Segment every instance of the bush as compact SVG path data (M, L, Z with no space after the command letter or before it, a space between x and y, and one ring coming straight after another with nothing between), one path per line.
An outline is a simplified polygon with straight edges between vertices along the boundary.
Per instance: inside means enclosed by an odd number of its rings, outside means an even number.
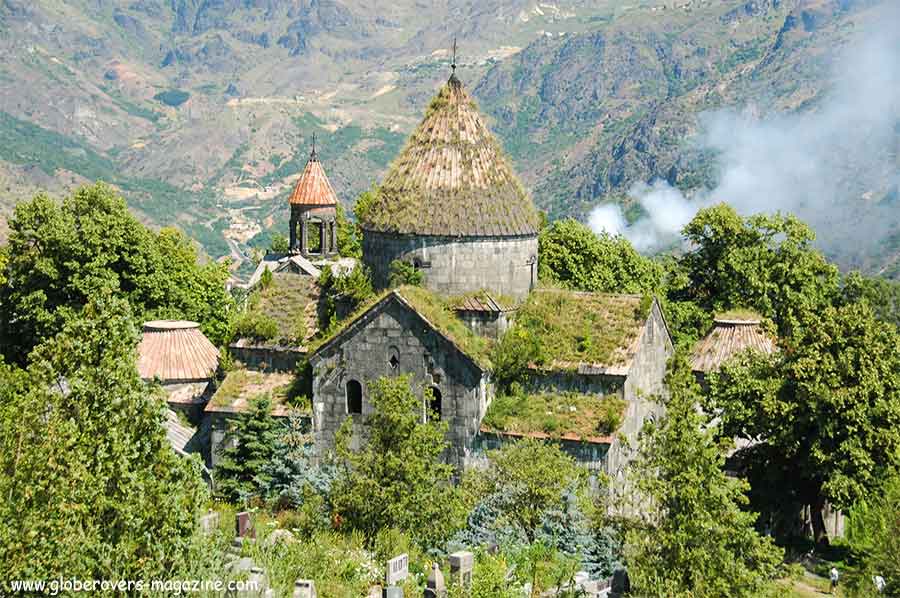
M261 313L251 310L241 315L238 319L235 325L235 338L248 338L257 341L266 341L274 339L278 334L278 326L276 321L272 318Z
M389 286L392 288L403 286L421 286L423 282L423 273L413 265L405 261L399 260L395 260L390 263Z

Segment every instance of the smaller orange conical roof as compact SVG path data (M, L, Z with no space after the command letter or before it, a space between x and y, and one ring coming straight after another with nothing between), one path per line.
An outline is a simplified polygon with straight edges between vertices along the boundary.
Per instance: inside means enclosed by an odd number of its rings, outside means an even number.
M321 206L336 206L338 202L336 193L326 175L322 166L317 157L314 145L310 156L302 174L297 182L289 199L290 205Z

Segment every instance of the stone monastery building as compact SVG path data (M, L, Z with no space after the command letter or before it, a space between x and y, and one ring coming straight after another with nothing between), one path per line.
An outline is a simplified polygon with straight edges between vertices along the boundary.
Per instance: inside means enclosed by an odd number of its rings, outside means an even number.
M368 385L381 376L407 375L421 400L422 418L439 418L449 424L447 460L460 469L483 460L485 450L525 436L555 440L587 468L620 479L628 457L629 443L656 408L653 398L664 392L663 379L672 343L662 312L653 297L575 292L539 287L537 279L539 214L462 83L453 74L431 102L424 117L374 193L374 199L357 214L363 234L363 261L380 293L324 336L318 329L320 302L319 274L327 267L338 277L360 265L337 255L337 197L314 150L290 197L289 254L267 254L250 281L250 309L258 310L278 322L278 335L266 341L239 338L229 350L243 367L229 373L203 408L209 464L214 466L230 420L240 416L253 396L264 393L276 398L275 415L283 415L295 364L307 358L311 367L311 405L305 415L320 455L332 448L336 431L350 417L357 447L366 441L366 418L372 411ZM522 384L501 395L497 389L491 350L503 335L516 333L541 348ZM388 289L391 263L399 261L421 272L423 285Z

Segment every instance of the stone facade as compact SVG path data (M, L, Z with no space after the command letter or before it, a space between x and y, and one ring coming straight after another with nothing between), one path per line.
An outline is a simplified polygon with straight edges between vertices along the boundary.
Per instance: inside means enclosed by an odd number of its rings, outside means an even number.
M411 263L423 272L426 287L439 294L447 296L458 296L484 289L502 295L518 298L525 297L537 282L537 261L538 243L537 236L505 237L456 237L397 235L366 230L363 239L364 262L371 269L374 284L379 287L387 287L391 261L398 260Z
M457 310L456 315L472 332L478 335L495 339L500 339L509 327L509 322L508 313L501 311L497 312L479 311Z
M352 417L354 424L353 446L358 447L364 441L366 417L373 411L368 394L368 383L384 376L410 375L412 389L423 398L422 413L425 418L425 389L435 389L440 395L440 417L449 423L448 438L451 447L446 460L461 468L471 451L492 392L489 375L393 292L310 356L313 373L313 412L315 441L319 455L333 448L335 433L347 417Z

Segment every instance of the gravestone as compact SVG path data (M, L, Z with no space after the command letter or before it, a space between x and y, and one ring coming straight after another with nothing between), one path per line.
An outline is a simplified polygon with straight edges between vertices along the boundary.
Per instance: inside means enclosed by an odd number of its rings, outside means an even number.
M251 520L251 516L249 512L244 511L236 514L236 536L239 538L255 538L256 534Z
M292 598L317 598L317 594L316 592L314 580L298 579L295 581Z
M214 533L218 527L219 521L219 512L211 511L201 517L199 521L201 530L204 535L210 535Z
M382 594L382 598L404 598L404 593L402 587L393 586L383 588Z
M449 555L451 578L454 582L468 586L471 582L474 565L474 557L473 553L466 551L459 551Z
M386 567L386 586L392 586L406 579L409 573L408 566L408 554L402 554L389 560Z

